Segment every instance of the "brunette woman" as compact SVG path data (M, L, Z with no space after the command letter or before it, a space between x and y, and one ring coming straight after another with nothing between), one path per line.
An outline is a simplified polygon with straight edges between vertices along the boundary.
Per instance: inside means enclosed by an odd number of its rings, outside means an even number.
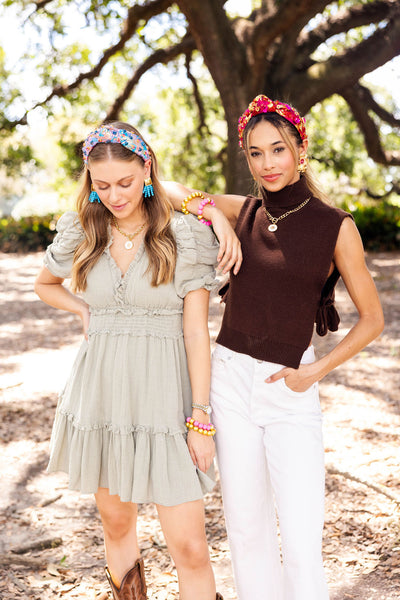
M349 214L329 204L307 168L308 142L304 120L293 107L262 95L254 99L239 120L239 141L245 152L250 171L258 187L258 196L209 195L168 182L164 186L177 209L183 199L182 210L196 213L200 204L202 214L211 221L224 248L236 263L225 298L226 308L213 357L211 391L212 417L218 431L216 443L227 527L239 600L328 600L328 591L323 569L321 545L324 516L324 456L321 413L317 382L333 369L356 354L383 331L383 314L374 284L365 264L362 242L353 220ZM334 306L334 287L341 276L360 317L333 350L316 360L311 342L314 324L320 336L338 328L339 318ZM226 219L232 224L240 241L244 259L240 269L240 245L229 232ZM276 513L279 520L282 560L278 542Z

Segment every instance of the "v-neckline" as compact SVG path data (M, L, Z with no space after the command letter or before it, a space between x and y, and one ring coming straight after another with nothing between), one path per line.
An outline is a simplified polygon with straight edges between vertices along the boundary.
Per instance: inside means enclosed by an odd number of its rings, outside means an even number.
M119 277L122 281L126 280L126 279L133 267L138 261L141 256L143 255L144 251L144 239L142 239L136 252L134 256L130 262L125 272L123 272L116 260L111 253L110 248L113 242L113 236L111 231L110 233L110 240L106 247L106 251Z

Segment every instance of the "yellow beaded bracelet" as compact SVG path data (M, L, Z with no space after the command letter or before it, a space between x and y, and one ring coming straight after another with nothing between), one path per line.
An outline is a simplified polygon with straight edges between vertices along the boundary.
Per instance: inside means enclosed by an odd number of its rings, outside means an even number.
M182 201L181 208L182 213L186 214L190 214L187 208L187 204L193 199L195 198L199 198L204 199L204 195L200 192L194 192L189 195Z
M203 435L214 436L217 431L212 423L204 424L192 418L187 417L185 424L188 429L195 431Z

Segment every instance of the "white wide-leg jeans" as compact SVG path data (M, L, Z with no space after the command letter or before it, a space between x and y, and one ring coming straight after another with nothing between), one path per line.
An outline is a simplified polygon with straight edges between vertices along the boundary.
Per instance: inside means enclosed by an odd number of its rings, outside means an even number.
M236 586L239 600L328 600L329 596L323 569L321 548L324 517L324 453L322 435L322 420L317 383L301 394L290 390L282 378L274 383L264 383L267 377L281 369L282 365L261 361L218 345L213 353L211 390L212 418L217 430L216 443L226 523ZM314 362L314 350L309 346L302 358L303 363ZM282 561L278 540L277 516L281 540Z

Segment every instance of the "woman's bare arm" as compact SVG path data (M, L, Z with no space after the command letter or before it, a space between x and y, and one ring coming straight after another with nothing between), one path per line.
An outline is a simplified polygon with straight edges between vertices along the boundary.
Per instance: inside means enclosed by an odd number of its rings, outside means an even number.
M53 307L76 314L81 318L83 326L83 331L86 338L89 321L89 308L87 304L84 300L72 293L62 285L64 280L53 275L46 267L43 266L36 279L34 289L37 295L46 303Z
M210 361L210 343L208 323L209 292L203 288L188 293L184 299L183 326L184 339L191 385L193 402L197 404L208 405L209 401L211 372ZM210 466L214 457L215 447L212 438L201 434L195 431L188 431L188 446L193 462L201 471L206 472ZM193 409L192 417L205 424L209 422L208 416L199 409Z

